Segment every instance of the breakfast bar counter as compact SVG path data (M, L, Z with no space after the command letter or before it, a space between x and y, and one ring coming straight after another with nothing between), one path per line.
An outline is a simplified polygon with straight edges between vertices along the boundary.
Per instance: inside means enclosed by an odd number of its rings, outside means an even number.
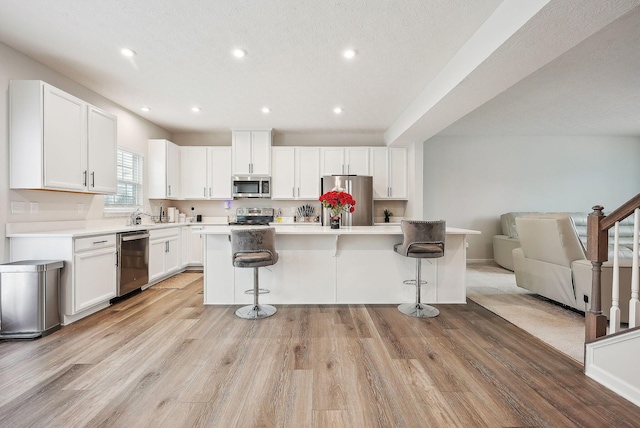
M403 257L394 252L393 245L403 241L400 225L380 226L357 226L332 229L324 225L276 225L276 246L279 256L278 263L260 270L260 287L269 289L270 293L260 297L261 303L274 304L389 304L412 302L415 298L415 286L403 285L402 280L415 278L415 259ZM244 291L251 289L253 278L251 270L234 268L231 262L230 230L239 226L209 226L193 232L204 235L204 303L213 305L248 304L254 299ZM444 257L437 259L422 259L422 278L429 283L422 290L422 301L428 303L466 303L466 236L481 233L474 230L447 228Z

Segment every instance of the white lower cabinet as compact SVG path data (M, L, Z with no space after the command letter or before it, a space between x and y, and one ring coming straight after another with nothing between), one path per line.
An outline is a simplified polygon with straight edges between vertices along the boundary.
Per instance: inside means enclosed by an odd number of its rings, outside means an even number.
M182 237L181 232L181 228L177 227L168 228L150 231L149 250L149 283L155 282L159 279L163 278L174 272L179 270L182 266L182 256L181 243Z
M74 278L73 311L74 314L115 297L117 293L117 279L116 275L117 271L117 257L114 240L113 245L105 248L76 252L74 256Z
M110 300L116 296L117 277L116 233L112 233L79 238L54 236L38 236L14 237L10 238L10 248L11 260L62 260L64 265L61 271L60 285L60 308L61 324L66 325L85 317L108 306Z
M189 247L188 258L189 256L188 264L192 266L202 266L203 264L204 257L203 253L204 249L203 242L203 235L198 233L194 233L194 231L203 229L203 226L190 226L189 229Z

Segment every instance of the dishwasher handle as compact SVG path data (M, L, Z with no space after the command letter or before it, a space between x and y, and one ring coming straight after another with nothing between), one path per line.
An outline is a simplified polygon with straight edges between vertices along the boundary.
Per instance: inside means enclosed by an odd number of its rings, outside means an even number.
M121 237L121 242L130 241L144 239L149 237L150 236L148 232L143 232L145 233L141 233L122 235Z

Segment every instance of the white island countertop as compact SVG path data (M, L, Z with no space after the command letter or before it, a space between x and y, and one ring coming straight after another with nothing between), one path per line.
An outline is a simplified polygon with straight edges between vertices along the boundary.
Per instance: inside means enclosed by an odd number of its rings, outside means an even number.
M285 225L273 224L276 230L276 234L287 235L287 234L294 235L402 235L402 231L400 225L377 226L349 226L338 229L332 229L328 226L314 225ZM236 228L254 228L257 226L244 226L212 225L193 232L206 235L225 235L229 234L231 229ZM447 227L446 230L447 235L467 235L480 234L480 231L466 229Z

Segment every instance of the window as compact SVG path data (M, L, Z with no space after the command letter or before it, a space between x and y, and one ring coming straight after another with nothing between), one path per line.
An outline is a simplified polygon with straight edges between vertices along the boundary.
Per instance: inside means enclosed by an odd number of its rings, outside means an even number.
M143 178L143 158L141 155L118 148L117 155L117 193L114 195L105 195L104 204L105 211L133 211L137 208L142 208L143 204L142 200Z

